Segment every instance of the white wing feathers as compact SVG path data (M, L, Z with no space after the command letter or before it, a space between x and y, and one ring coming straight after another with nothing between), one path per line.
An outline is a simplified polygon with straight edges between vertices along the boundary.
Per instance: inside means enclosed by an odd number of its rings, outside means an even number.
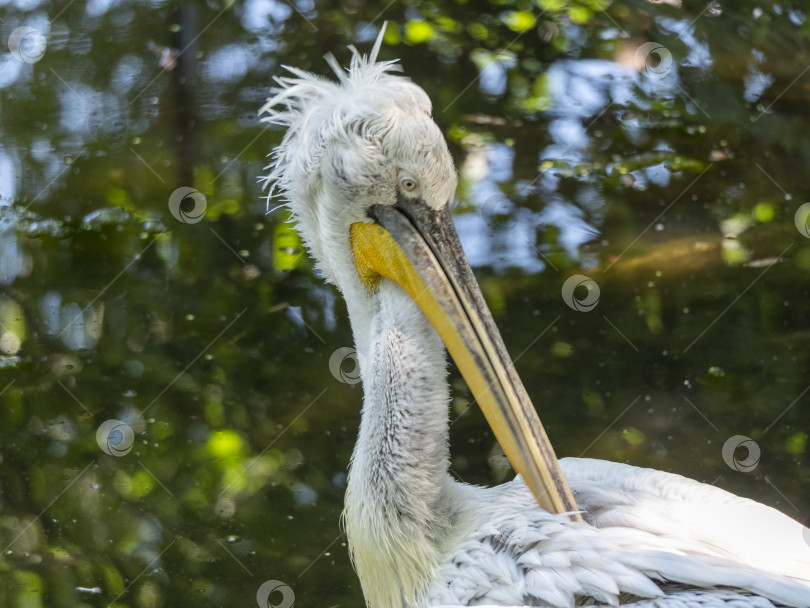
M726 558L764 570L810 583L810 531L799 523L775 509L678 475L600 460L567 458L561 461L566 477L575 481L578 505L585 511L587 520L597 527L627 527L682 541L688 550Z
M714 488L671 474L602 461L562 459L563 470L589 524L576 523L537 508L532 497L520 480L492 489L459 488L466 495L457 498L470 509L460 515L460 527L470 530L461 541L450 541L454 549L440 569L428 593L428 606L451 605L545 606L568 608L581 604L632 605L641 608L771 608L775 605L797 608L810 608L810 548L804 544L802 526L779 512Z

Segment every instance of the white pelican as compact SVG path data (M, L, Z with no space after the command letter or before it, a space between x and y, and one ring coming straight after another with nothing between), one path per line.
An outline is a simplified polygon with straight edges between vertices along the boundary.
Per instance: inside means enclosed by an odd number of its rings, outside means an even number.
M266 180L283 195L308 249L328 281L337 286L346 300L359 361L364 395L361 426L348 477L344 521L352 558L369 608L486 605L568 607L586 604L629 605L643 607L810 607L810 531L774 509L677 475L605 461L569 458L557 462L504 347L462 251L448 211L456 186L456 173L444 139L431 117L431 104L425 91L395 72L395 61L377 62L382 32L368 58L354 50L350 68L344 72L332 56L326 56L339 81L333 82L291 67L292 77L275 78L278 86L262 110L268 123L288 127L282 142L274 151ZM448 472L448 404L445 345L461 371L520 477L493 489L456 482Z

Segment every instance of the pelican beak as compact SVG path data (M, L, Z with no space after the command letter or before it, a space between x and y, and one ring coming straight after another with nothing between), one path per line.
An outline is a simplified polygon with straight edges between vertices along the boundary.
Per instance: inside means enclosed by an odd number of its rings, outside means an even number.
M359 276L369 290L375 290L382 276L394 281L410 295L438 332L464 378L510 462L531 490L541 507L552 513L566 513L579 520L577 507L540 420L516 372L464 254L448 209L433 210L420 200L408 200L401 196L395 206L374 205L368 213L375 223L356 223L351 226L351 241Z

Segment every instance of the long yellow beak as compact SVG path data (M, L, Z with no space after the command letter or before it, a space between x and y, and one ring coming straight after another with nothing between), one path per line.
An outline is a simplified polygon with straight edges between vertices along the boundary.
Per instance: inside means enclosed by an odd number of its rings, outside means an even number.
M351 240L358 274L368 289L375 291L381 277L394 281L410 295L438 332L474 396L513 467L523 478L542 508L554 513L569 513L572 518L579 519L578 509L538 416L515 370L463 252L447 207L437 212L418 200L411 201L401 197L395 206L374 205L369 214L376 223L354 223L351 228Z

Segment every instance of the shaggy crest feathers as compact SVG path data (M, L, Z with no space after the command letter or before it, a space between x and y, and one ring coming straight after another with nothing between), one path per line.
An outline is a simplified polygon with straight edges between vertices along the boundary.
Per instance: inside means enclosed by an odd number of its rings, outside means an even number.
M357 113L358 101L377 97L396 81L402 86L415 88L427 104L426 111L430 113L430 102L426 95L405 77L391 74L402 69L395 60L376 62L385 30L384 24L370 54L362 55L352 44L348 48L353 52L349 69L344 70L331 53L324 57L339 81L335 82L291 66L281 66L296 77L275 76L274 80L279 86L271 89L272 96L259 111L259 115L268 114L260 121L288 128L281 142L271 154L271 163L264 168L270 172L259 179L267 190L267 204L279 192L286 200L284 206L289 206L296 186L306 181L306 177L319 166L323 145L330 135L336 135L348 114ZM293 208L294 215L299 211Z
M427 93L404 76L392 74L400 68L395 61L376 61L383 39L384 26L367 57L350 46L353 56L348 69L343 70L331 54L325 58L338 80L329 80L293 67L284 66L292 76L276 77L272 96L261 109L262 121L288 128L281 142L272 153L267 175L261 179L268 188L267 201L279 194L292 216L305 244L328 281L337 284L339 271L335 251L348 241L348 221L363 221L368 206L395 202L398 171L415 171L421 183L426 203L435 207L448 204L455 193L455 170L442 133L431 118L431 103Z

